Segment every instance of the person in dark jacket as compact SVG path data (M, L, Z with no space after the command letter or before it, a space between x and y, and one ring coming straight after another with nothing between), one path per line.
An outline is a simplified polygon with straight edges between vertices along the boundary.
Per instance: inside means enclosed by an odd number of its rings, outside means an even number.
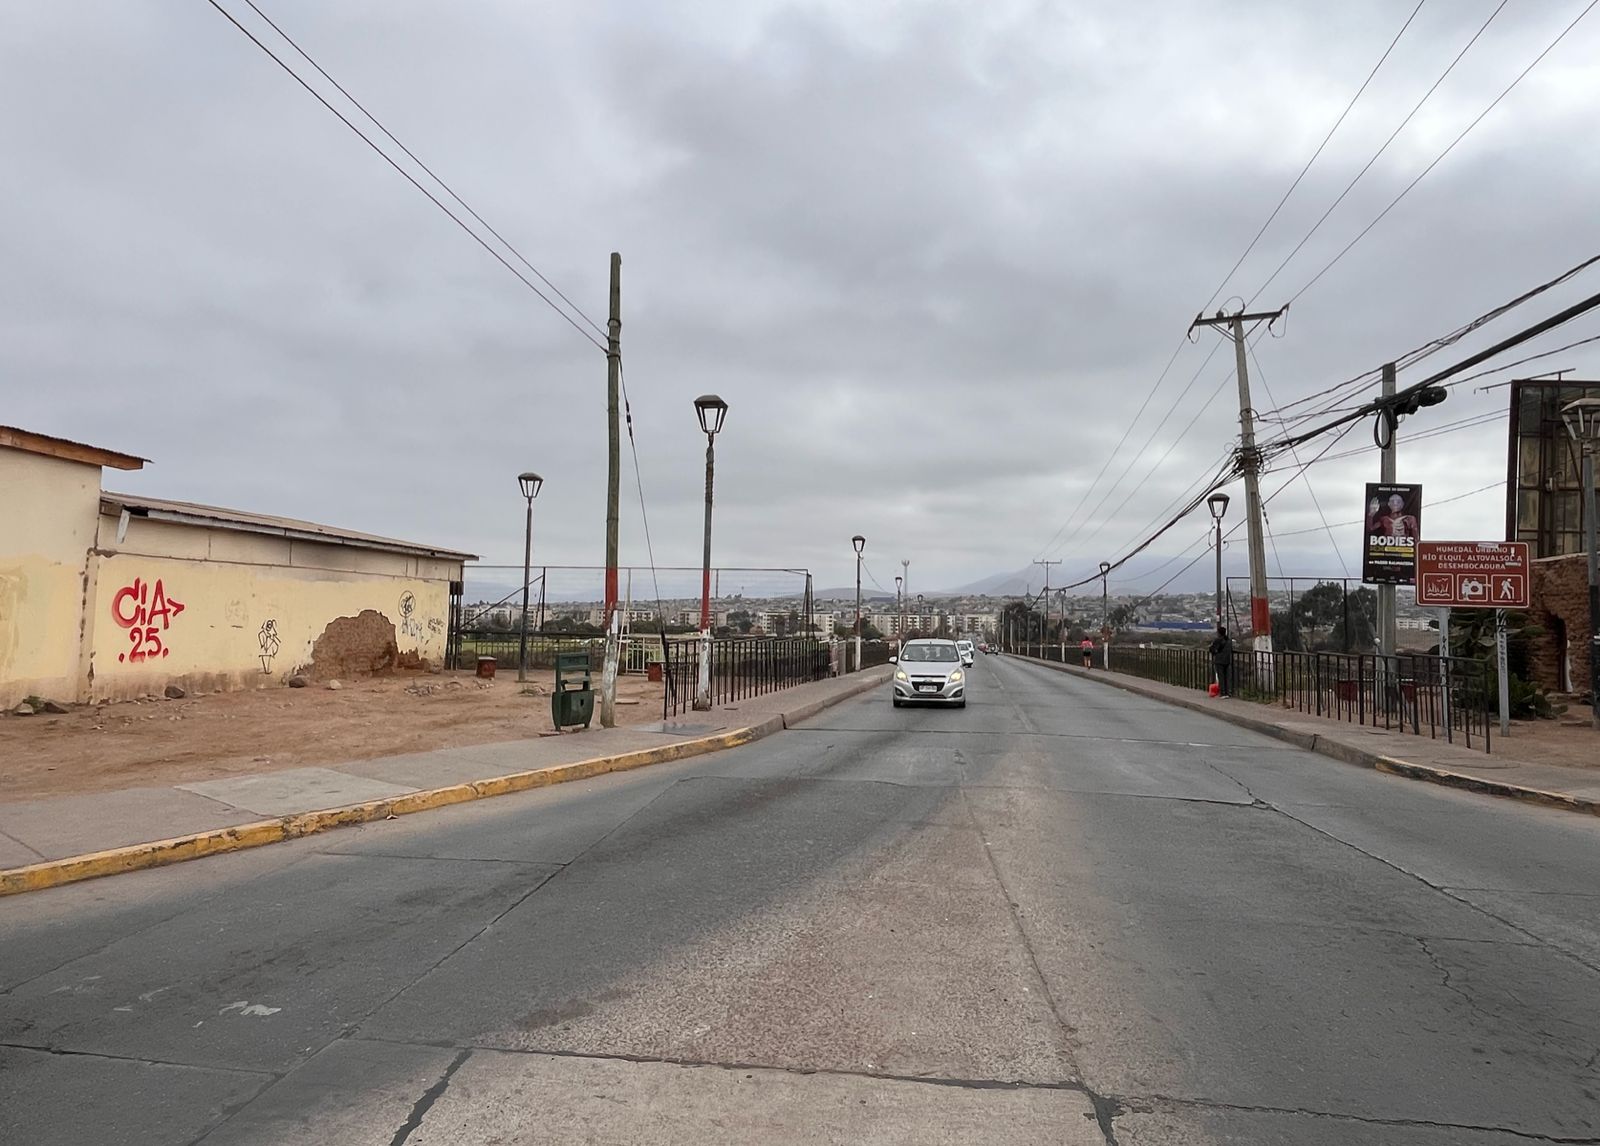
M1225 627L1219 625L1215 636L1210 643L1209 650L1212 660L1220 696L1226 697L1231 695L1231 676L1234 647Z

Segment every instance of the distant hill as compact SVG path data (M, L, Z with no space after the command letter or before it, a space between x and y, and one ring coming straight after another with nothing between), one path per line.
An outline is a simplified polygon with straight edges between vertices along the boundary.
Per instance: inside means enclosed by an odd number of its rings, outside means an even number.
M1037 589L1042 582L1042 569L1031 565L1017 572L992 575L945 592L946 595L980 595L999 596L1020 595L1030 588Z

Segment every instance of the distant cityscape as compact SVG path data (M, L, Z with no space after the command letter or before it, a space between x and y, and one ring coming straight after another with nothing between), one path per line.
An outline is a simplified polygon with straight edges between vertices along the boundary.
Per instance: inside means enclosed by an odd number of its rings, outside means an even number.
M973 594L926 597L897 610L893 597L876 594L862 598L861 615L864 634L890 637L911 634L992 638L998 636L1002 609L1020 598ZM792 595L768 597L725 596L712 600L712 626L717 632L774 636L848 634L855 624L855 597L815 599L807 616L803 597ZM1069 627L1098 630L1103 620L1102 611L1133 610L1122 629L1132 633L1207 632L1215 622L1215 599L1212 592L1165 594L1148 599L1134 594L1111 595L1103 602L1099 594L1052 595L1049 612L1056 618L1064 607ZM624 625L629 628L695 631L700 619L699 599L676 598L657 605L632 602L623 607ZM603 603L597 600L530 605L529 628L551 631L600 631L604 620ZM521 604L478 602L465 605L466 627L506 629L521 627ZM1404 631L1428 631L1434 620L1434 611L1415 606L1410 590L1402 588L1397 595L1398 627ZM1268 595L1274 612L1288 609L1305 590L1272 589ZM1231 603L1233 616L1247 611L1247 604L1236 595Z

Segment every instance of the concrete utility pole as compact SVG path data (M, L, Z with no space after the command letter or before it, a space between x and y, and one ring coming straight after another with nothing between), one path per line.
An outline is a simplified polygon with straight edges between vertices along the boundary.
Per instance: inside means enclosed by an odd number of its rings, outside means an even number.
M614 727L616 722L615 702L620 653L620 618L618 612L618 541L620 486L620 277L621 253L612 252L610 265L609 310L607 349L608 473L606 535L606 567L604 589L604 612L606 639L600 694L600 716L602 728Z
M1271 653L1272 649L1270 610L1267 595L1263 516L1259 485L1260 455L1255 445L1253 417L1246 360L1247 352L1244 323L1266 321L1269 325L1287 310L1287 306L1273 312L1239 313L1226 315L1219 311L1211 318L1197 316L1190 329L1196 326L1226 327L1234 344L1240 409L1241 443L1238 453L1245 486L1251 598L1252 647L1255 651Z
M1396 587L1392 584L1379 584L1377 590L1378 650L1386 659L1397 654ZM1395 425L1390 431L1387 445L1380 450L1380 482L1386 485L1396 483L1396 451L1398 431L1396 418ZM1392 399L1396 392L1396 368L1394 363L1385 363L1382 369L1382 399Z
M1044 570L1044 584L1041 595L1041 601L1043 608L1043 620L1040 637L1040 654L1042 658L1046 646L1049 615L1049 578L1050 566L1062 563L1060 559L1051 560L1035 559L1033 563L1042 566Z

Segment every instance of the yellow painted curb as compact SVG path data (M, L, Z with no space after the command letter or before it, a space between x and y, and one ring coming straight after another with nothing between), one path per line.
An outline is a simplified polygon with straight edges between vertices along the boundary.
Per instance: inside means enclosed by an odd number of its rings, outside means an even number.
M60 859L0 871L0 896L23 893L105 876L166 865L285 841L332 829L426 811L475 800L514 793L687 758L749 744L785 727L781 714L755 725L711 736L631 752L531 770L473 782L413 792L390 798L309 812ZM857 693L842 694L840 701Z

